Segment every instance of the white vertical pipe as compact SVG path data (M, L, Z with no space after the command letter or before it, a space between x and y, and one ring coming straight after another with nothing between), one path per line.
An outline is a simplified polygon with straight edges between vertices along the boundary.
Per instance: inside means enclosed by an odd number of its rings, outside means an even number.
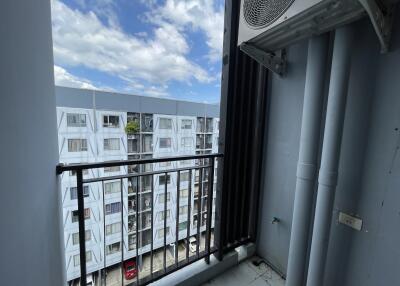
M331 71L331 75L324 135L321 163L321 167L319 173L319 178L318 191L311 248L307 282L307 286L322 286L328 245L335 191L337 182L341 143L349 79L352 49L353 34L351 26L348 25L336 30L335 37Z
M303 284L304 280L304 274L306 267L308 238L311 221L316 174L317 173L318 155L323 104L323 98L324 86L327 62L329 38L327 34L309 39L307 64L302 119L300 142L299 157L297 169L297 176L290 244L286 286L299 286Z

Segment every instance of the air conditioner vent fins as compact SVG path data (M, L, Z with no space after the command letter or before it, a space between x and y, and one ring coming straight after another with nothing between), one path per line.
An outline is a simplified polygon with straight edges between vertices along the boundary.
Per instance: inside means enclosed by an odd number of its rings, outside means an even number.
M277 19L290 7L294 0L243 0L243 7L244 17L246 21L252 28L256 29L263 28L274 22Z

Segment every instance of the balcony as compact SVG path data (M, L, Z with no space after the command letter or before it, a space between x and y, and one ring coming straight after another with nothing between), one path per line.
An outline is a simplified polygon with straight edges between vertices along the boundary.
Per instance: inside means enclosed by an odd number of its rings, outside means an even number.
M203 259L209 264L210 255L217 250L213 241L214 235L213 207L211 203L213 199L214 174L216 162L223 155L217 154L161 158L151 158L83 164L59 165L57 170L59 175L72 171L76 174L76 188L78 209L75 216L79 226L79 260L88 262L80 265L80 271L79 276L68 278L69 282L73 284L79 280L82 284L89 274L94 276L99 281L111 280L112 275L107 278L104 274L124 265L125 261L135 261L138 271L135 281L131 281L131 285L145 285L196 261ZM85 190L99 183L103 189L103 198L96 202L104 205L104 195L119 192L118 199L107 205L104 213L100 212L99 222L104 230L118 218L122 226L119 233L113 233L111 237L118 237L118 242L101 234L99 238L104 248L100 253L106 253L104 262L93 263L91 257L89 261L87 255L96 256L96 252L85 239L85 234L90 226L84 219L89 205L93 205L93 201L88 200ZM122 170L127 166L135 166L135 171L117 175L83 178L83 173L87 170L91 171L96 169L118 167ZM207 160L208 165L196 165L177 168L164 168L160 170L152 167L166 162L168 166L172 166L171 162L186 161ZM193 203L195 172L199 180L196 184L197 193L201 194L203 190L211 190L201 201L201 209L198 200ZM162 196L161 204L155 204L158 196ZM176 180L176 187L171 190L172 180ZM163 178L156 184L156 176ZM197 217L201 217L201 224L197 224ZM185 195L183 203L180 197L181 193ZM185 192L180 192L183 185Z
M312 29L313 37L289 44L279 51L262 55L264 65L242 52L237 43L241 1L226 1L221 92L221 117L218 150L223 155L207 154L206 137L211 132L202 109L195 117L202 116L192 133L200 133L196 156L165 158L130 157L127 161L100 162L89 160L87 154L100 150L91 138L75 138L80 141L59 140L57 126L68 119L58 116L54 89L50 1L5 0L1 3L0 16L2 35L0 75L1 105L1 180L2 184L0 277L2 285L39 285L46 286L87 283L89 277L99 278L95 284L156 285L265 285L282 286L282 278L287 274L286 286L367 286L400 284L399 263L400 139L400 80L400 18L397 13L376 14L377 21L372 26L365 13L355 22L320 35L317 29ZM113 134L123 130L123 120L99 117L96 124L89 113L77 123L95 131L97 127ZM141 135L139 144L149 155L153 153L153 114L147 113L146 118L140 117ZM379 40L393 39L390 52L382 55L376 33L380 32L382 16L393 16L393 29ZM85 98L85 105L103 107L104 93L94 101L95 90L56 88L65 94L68 104L73 90ZM169 174L173 183L182 171L189 172L190 188L186 182L184 198L165 180L159 185L159 176ZM263 67L269 58L286 60L288 67L283 77ZM69 147L72 155L90 163L58 166L59 156ZM193 161L171 169L141 168L145 164L165 161ZM120 181L120 193L112 186L106 197L108 208L104 207L103 181ZM140 271L134 278L125 280L123 270L134 267ZM206 208L194 204L194 184L198 187L196 198L199 203L207 192ZM181 210L176 206L188 206L187 215L173 216ZM68 279L65 272L66 265L74 268L73 278ZM342 7L342 3L352 3L359 7L358 1L340 1L329 8ZM76 184L76 190L62 184L61 177ZM164 194L165 200L160 204L154 202L155 194ZM276 39L285 38L287 32L277 29ZM65 260L65 245L72 246L70 256ZM153 203L147 204L140 197L153 196ZM210 171L207 182L201 174L202 169ZM151 185L137 178L151 176ZM218 165L216 179L210 164ZM100 259L103 264L101 270L93 267ZM62 231L67 223L71 224L67 235ZM103 245L94 249L93 241L101 241ZM315 25L323 23L323 18L313 19ZM154 221L159 211L164 213L160 220ZM104 173L91 171L108 167ZM138 199L128 205L129 197ZM387 1L377 1L379 8ZM360 1L366 5L376 1ZM195 183L196 169L200 175ZM168 203L167 192L172 194ZM67 204L62 210L60 202Z

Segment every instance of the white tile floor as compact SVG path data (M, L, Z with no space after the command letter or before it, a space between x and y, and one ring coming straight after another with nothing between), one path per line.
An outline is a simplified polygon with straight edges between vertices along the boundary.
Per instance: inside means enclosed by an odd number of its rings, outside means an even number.
M259 264L261 265L255 266L251 261L259 261L260 259L256 257L253 257L249 259L230 269L226 272L202 285L205 286L219 286L223 285L236 286L244 286L248 285L255 286L284 286L285 282L281 277L268 266L264 263Z

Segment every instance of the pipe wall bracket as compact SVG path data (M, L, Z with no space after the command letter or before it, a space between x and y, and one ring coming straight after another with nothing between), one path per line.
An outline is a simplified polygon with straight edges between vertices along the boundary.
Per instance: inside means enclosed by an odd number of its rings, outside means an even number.
M246 43L242 43L239 49L252 58L260 64L268 69L273 72L281 76L285 75L286 69L286 51L283 49L279 51L280 55L276 55L275 53L267 52L256 47L256 46Z

